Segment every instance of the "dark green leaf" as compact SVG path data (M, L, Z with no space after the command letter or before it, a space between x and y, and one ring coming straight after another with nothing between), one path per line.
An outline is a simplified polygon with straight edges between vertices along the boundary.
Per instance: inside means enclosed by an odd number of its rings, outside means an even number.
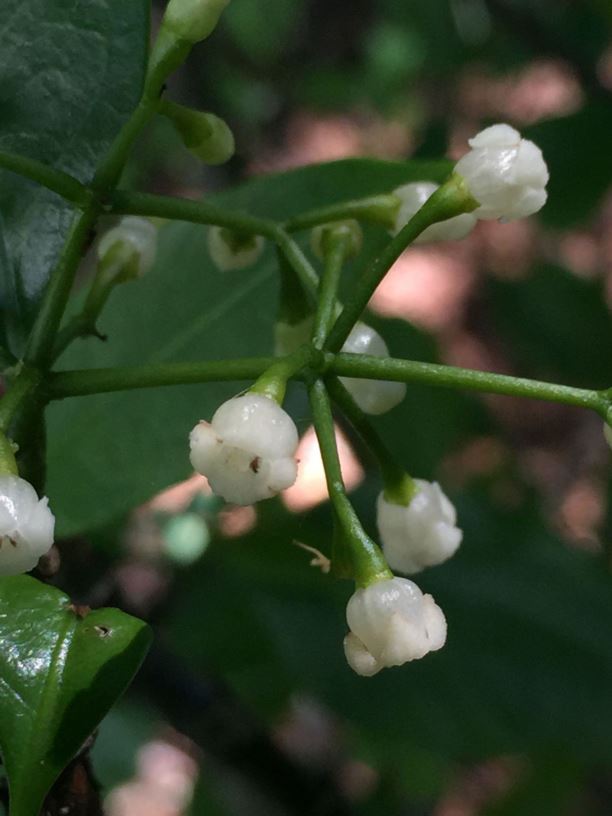
M89 612L73 607L66 595L27 576L0 579L0 745L9 780L12 816L37 816L44 797L52 784L133 677L147 651L150 641L150 630L143 622L115 609L102 609Z
M75 368L245 356L271 353L277 302L277 285L274 255L270 248L256 266L243 272L222 274L212 266L207 255L205 227L176 223L161 230L157 265L144 280L126 286L115 293L99 324L109 339L105 345L94 339L80 342L61 360L68 367ZM57 404L49 410L49 477L48 492L62 533L72 533L99 525L137 505L167 485L186 477L190 471L187 449L187 435L198 419L210 417L218 405L244 387L244 383L154 389L143 393L129 393L88 397ZM261 215L284 218L314 207L389 190L401 183L419 178L443 179L449 165L445 162L395 163L366 160L348 160L263 178L217 198L221 203ZM392 348L400 357L404 349L399 343Z
M598 281L586 281L578 278L563 268L551 265L543 265L535 268L527 279L514 282L489 279L486 284L487 312L491 317L493 331L505 341L505 350L525 375L587 387L608 387L610 380L610 360L609 351L612 346L612 321L605 303L602 283Z
M110 0L3 0L0 30L0 150L21 153L69 173L85 183L91 179L95 167L139 100L147 48L149 3L145 0L122 3ZM4 217L4 228L0 223L0 281L1 339L18 355L47 280L74 217L74 209L55 194L8 172L0 173L0 209Z
M612 105L607 100L587 105L577 113L567 117L546 121L526 130L524 134L540 145L550 170L549 199L540 216L544 222L558 228L564 228L586 221L593 213L597 205L612 183L612 152L609 148L609 135L612 130Z

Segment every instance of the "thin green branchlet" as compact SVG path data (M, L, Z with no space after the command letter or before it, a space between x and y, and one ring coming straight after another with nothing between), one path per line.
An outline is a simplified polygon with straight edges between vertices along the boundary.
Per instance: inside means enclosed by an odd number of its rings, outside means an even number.
M17 476L19 472L15 457L15 447L4 433L0 432L0 476L11 475Z
M315 429L324 465L328 491L343 541L346 545L352 569L352 576L359 587L366 587L378 581L393 577L379 547L366 533L346 494L337 448L331 407L326 387L322 379L317 379L309 386L309 397Z
M4 151L0 151L0 168L5 169L30 180L56 193L67 201L79 206L86 206L92 198L92 192L71 175L55 169L39 161L17 154Z
M282 405L285 395L288 381L300 374L308 367L321 367L323 358L321 352L310 344L306 344L295 352L277 360L259 376L249 390L252 393L257 393L267 397Z
M390 358L383 359L364 355L338 353L327 355L327 371L341 376L383 379L408 383L413 382L436 386L555 402L594 410L605 418L611 404L609 392L585 389L489 372L431 363Z
M392 453L374 427L369 418L357 404L345 386L335 377L326 377L325 382L329 395L353 428L363 441L370 452L374 457L380 469L386 498L390 501L406 505L411 501L416 489L414 481L405 469Z
M330 332L325 348L331 351L338 351L346 340L351 330L363 312L377 287L393 264L409 244L428 227L435 223L476 209L478 205L469 192L461 177L452 174L449 180L436 191L413 217L387 245L383 251L370 265L358 279L348 301Z
M350 249L351 237L342 227L338 228L330 226L323 250L324 267L319 286L312 335L312 343L317 349L322 349L336 314L337 294L344 262L349 255Z

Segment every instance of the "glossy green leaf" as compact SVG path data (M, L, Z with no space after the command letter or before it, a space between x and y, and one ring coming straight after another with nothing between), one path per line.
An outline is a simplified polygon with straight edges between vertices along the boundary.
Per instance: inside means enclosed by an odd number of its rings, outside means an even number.
M149 0L132 0L128 3L104 0L3 0L0 15L0 150L21 153L69 173L88 183L98 162L140 98L148 40ZM0 226L0 342L7 343L14 354L19 354L47 280L74 217L73 207L54 194L7 171L0 173L0 209L5 221Z
M44 797L54 781L132 679L150 644L150 630L143 622L115 609L85 610L74 607L63 593L26 576L0 579L0 746L9 781L12 816L37 816Z
M205 228L187 224L174 224L161 229L157 263L146 278L117 290L98 325L109 339L103 344L94 339L78 342L60 362L68 368L79 368L271 354L277 299L274 252L269 248L254 268L225 275L212 266L207 253ZM210 417L218 405L244 387L244 382L187 386L73 399L51 406L49 413L49 471L48 492L62 534L74 533L102 524L142 502L167 485L190 474L187 446L188 432L199 419ZM403 182L420 178L442 179L448 170L448 162L396 163L367 160L349 160L314 166L256 180L216 199L225 205L276 218L286 218L307 209L389 190ZM398 343L392 350L401 356L405 349ZM374 244L383 235L374 230Z

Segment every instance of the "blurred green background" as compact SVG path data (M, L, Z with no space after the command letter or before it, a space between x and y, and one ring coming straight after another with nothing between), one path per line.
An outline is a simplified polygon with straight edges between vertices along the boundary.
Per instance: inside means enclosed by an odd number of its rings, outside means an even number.
M439 654L366 680L352 675L343 659L344 607L352 588L320 575L294 540L329 552L331 522L312 445L302 448L304 478L288 503L269 501L250 512L224 508L194 480L146 505L152 495L190 476L184 445L190 427L238 388L227 384L68 400L50 412L48 491L65 538L57 584L90 603L115 603L153 622L157 645L134 687L102 725L92 756L112 816L203 814L396 814L405 816L603 816L612 812L612 623L610 460L597 417L569 408L410 386L405 403L375 423L415 476L439 479L457 505L465 542L456 558L418 579L446 611L449 643ZM237 154L227 167L203 169L162 118L142 138L125 178L132 187L191 197L215 195L229 205L280 217L320 204L391 189L411 175L406 165L351 161L362 154L386 161L460 156L468 137L490 121L509 121L540 144L551 169L550 202L536 219L514 224L481 223L465 243L409 250L373 301L373 320L395 356L452 363L587 386L612 386L612 87L611 4L597 0L233 0L213 38L199 45L168 87L170 98L224 116L237 134ZM274 254L269 250L255 269L224 276L211 267L203 229L181 224L162 227L158 263L148 279L116 293L100 324L110 343L82 342L61 361L68 367L270 353L277 295ZM345 460L357 508L370 531L380 479L366 454L345 429L354 453ZM304 393L295 387L288 408L305 434L310 424ZM373 228L347 282L386 239ZM294 169L341 158L349 161L321 168Z

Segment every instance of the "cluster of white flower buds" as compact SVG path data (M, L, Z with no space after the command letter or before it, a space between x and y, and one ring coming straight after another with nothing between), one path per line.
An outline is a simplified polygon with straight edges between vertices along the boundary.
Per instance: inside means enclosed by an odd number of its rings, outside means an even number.
M347 620L350 631L345 640L345 653L349 664L356 673L365 676L376 674L382 667L397 666L443 647L446 637L446 622L443 614L430 595L424 595L415 583L407 579L395 577L380 580L354 593L347 606ZM385 557L390 568L400 573L409 574L420 572L423 568L443 563L455 553L462 539L462 532L456 526L456 510L437 484L418 479L413 482L414 493L406 505L390 502L381 492L377 506L377 523Z
M248 393L225 402L218 408L210 423L202 421L195 426L190 435L191 462L196 471L207 477L213 491L227 501L240 505L247 505L273 496L292 485L297 477L297 463L295 457L298 441L297 429L291 417L271 398L255 393Z
M276 400L253 389L220 405L210 423L201 420L190 433L190 459L195 470L207 477L213 491L229 502L244 506L271 497L294 484L297 474L298 431L293 421ZM349 631L343 644L349 665L359 675L372 676L385 667L399 666L443 647L446 639L446 619L433 599L408 578L390 577L386 573L359 587L348 601L346 614ZM478 207L470 214L462 214L427 228L419 238L420 242L457 239L469 234L477 218L510 220L534 213L545 204L548 172L540 150L508 125L494 125L470 140L471 151L456 164L455 173L462 177ZM377 523L384 555L391 570L410 575L446 561L457 551L463 536L456 524L456 510L438 484L419 479L412 481L412 493L403 503L381 492L377 505ZM4 473L0 478L0 575L12 575L31 570L52 546L55 520L46 497L40 499L31 484L18 476ZM120 271L121 279L143 275L156 259L156 229L148 220L129 215L109 231L97 246L101 266ZM228 0L170 0L165 21L181 38L194 43L209 34ZM228 128L214 116L187 111L178 116L186 143L208 161L224 160L233 144ZM208 234L210 256L220 269L238 269L254 264L263 249L264 239L213 226ZM380 415L399 404L407 387L401 383L349 378L342 380L363 412ZM429 181L406 184L393 192L400 201L394 232L398 232L435 192L438 186ZM357 322L342 348L343 352L388 357L388 348L379 334L369 326ZM277 334L277 347L295 346L297 336L306 340L313 320L310 316ZM355 254L361 246L361 230L354 221L334 225L345 230L350 239L346 253ZM327 227L321 227L312 236L316 254L326 254ZM612 428L604 426L606 438L612 447Z
M525 217L539 211L547 200L546 187L549 177L548 170L540 149L531 140L523 139L518 131L506 124L497 124L485 129L469 140L471 150L456 163L454 172L463 179L470 194L479 206L471 212L461 214L428 227L414 240L414 244L462 239L470 233L478 219L497 219L508 221ZM399 203L392 234L397 234L439 188L438 184L423 180L403 185L392 191Z
M361 409L367 414L378 415L388 412L402 401L406 392L406 387L404 383L389 381L352 378L341 378L343 383ZM389 356L388 348L382 337L371 327L359 321L353 328L343 346L341 351L349 353L369 355L382 358Z
M55 518L48 506L47 497L40 499L31 484L18 476L5 474L0 476L0 575L14 575L31 570L36 566L40 557L48 552L53 544Z
M246 268L255 264L264 249L265 241L263 237L236 232L222 227L213 226L208 229L208 249L210 258L220 271L228 271Z

